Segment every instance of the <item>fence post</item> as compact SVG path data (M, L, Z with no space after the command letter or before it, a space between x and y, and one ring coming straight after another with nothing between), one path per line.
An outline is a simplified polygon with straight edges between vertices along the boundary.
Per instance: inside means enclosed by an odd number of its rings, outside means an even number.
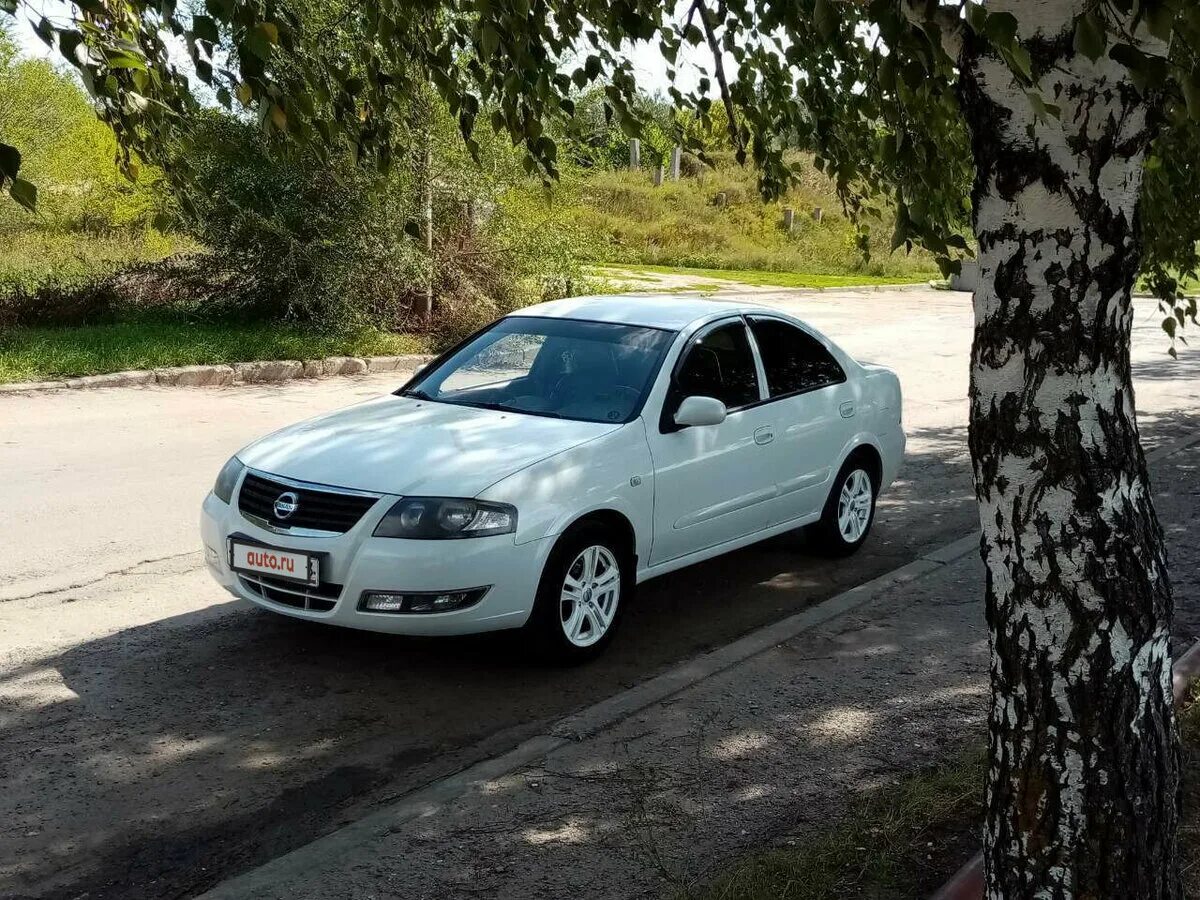
M678 144L672 148L670 167L670 176L672 181L678 181L680 177L682 148Z
M789 234L793 232L794 224L794 217L795 213L794 208L788 207L784 207L782 215L782 228Z
M636 138L630 139L629 148L630 170L635 171L640 170L640 140Z
M658 187L662 186L664 179L664 167L660 162L655 169L653 179L654 186Z
M719 192L714 199L715 205L719 208L725 208L727 205L727 192Z
M820 223L823 217L823 211L821 207L815 207L812 211L812 217L815 222Z

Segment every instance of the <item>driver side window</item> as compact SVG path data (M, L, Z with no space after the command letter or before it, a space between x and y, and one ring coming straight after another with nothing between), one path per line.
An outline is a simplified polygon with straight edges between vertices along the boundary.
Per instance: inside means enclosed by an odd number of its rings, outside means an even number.
M739 320L714 329L689 342L683 362L677 372L673 389L673 400L676 405L688 396L703 396L719 399L730 411L758 402L760 398L759 385L754 358L743 323Z

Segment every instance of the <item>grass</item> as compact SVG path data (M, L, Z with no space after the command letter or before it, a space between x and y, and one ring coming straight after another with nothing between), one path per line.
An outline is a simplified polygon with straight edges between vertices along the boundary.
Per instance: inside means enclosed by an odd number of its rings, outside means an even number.
M644 273L675 275L683 277L700 277L757 286L772 286L790 288L807 288L814 289L922 283L930 279L921 275L883 275L863 273L853 274L820 274L751 270L716 269L658 265L631 266L617 265L606 267L609 271L627 273L632 276ZM698 287L711 289L712 285L697 282Z
M983 753L975 749L945 765L902 780L897 786L880 789L858 802L845 822L826 830L813 839L806 836L796 841L796 846L762 852L743 859L712 884L692 895L693 900L821 900L833 897L910 898L928 895L978 848L975 833L962 834L962 824L978 821L982 813Z
M985 758L982 748L966 753L944 766L908 777L893 788L880 789L854 805L845 821L810 840L807 836L788 847L760 852L741 859L712 883L690 895L690 900L824 900L829 897L892 900L929 896L979 850ZM1200 897L1200 681L1180 716L1183 776L1183 811L1179 850L1185 896Z
M135 321L104 325L48 328L15 328L0 334L0 382L33 381L136 369L208 363L212 364L277 359L313 359L336 355L363 356L426 352L427 344L423 338L368 329L337 335L294 326L262 324L226 325Z
M196 244L184 236L162 233L152 229L126 229L96 232L85 232L35 227L0 229L0 289L20 289L31 292L46 285L66 287L108 275L135 264L157 261L177 252L196 250Z
M565 179L551 196L556 229L574 233L577 252L586 263L638 266L665 266L704 270L754 271L835 276L871 276L921 280L938 274L931 256L920 252L890 254L877 245L871 262L864 262L857 246L854 226L843 216L828 180L815 171L780 201L764 202L758 192L753 171L725 164L655 188L649 173L600 171ZM877 244L886 244L893 225L887 218L870 224ZM788 234L781 225L784 206L795 209L794 229ZM810 212L819 206L824 214L817 222ZM719 193L726 198L723 206L713 202Z

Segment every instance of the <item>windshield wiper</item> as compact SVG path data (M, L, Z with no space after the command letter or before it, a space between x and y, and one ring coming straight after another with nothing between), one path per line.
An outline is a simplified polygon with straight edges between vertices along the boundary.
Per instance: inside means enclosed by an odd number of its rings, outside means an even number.
M536 410L524 409L493 402L475 401L457 400L452 402L471 407L489 410L548 417L560 419L567 418L555 412Z
M422 400L431 401L435 399L420 389L405 389L397 392L399 396L407 397Z

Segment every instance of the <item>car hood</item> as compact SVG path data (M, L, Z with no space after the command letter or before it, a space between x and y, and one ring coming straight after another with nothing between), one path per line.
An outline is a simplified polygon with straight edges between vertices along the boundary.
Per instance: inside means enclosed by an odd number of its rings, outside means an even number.
M473 408L388 395L284 428L246 447L237 455L247 466L268 473L304 481L388 494L472 497L503 478L527 466L615 430L619 425L583 422Z

